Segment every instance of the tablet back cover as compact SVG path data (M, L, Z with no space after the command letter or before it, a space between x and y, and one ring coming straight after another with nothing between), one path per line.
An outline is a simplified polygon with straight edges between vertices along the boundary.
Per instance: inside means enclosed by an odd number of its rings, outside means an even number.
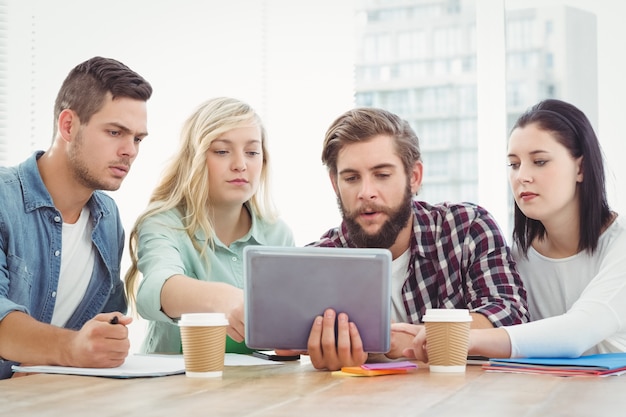
M254 349L283 349L306 350L308 337L315 316L322 315L326 308L333 308L337 313L345 312L358 327L366 353L384 353L390 349L390 319L391 255L388 249L248 246L244 250L244 261L245 337L247 346Z

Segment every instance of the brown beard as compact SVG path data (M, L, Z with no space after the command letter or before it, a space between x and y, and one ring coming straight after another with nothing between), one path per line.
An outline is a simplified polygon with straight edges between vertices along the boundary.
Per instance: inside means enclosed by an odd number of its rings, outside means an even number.
M348 230L349 238L357 247L372 248L390 248L395 242L400 232L406 225L411 215L411 207L412 193L409 185L407 184L404 197L400 204L393 208L389 208L375 205L370 207L377 211L382 212L388 215L389 219L383 224L378 232L374 234L369 234L360 226L356 219L362 211L349 212L343 204L339 195L337 197L338 205L342 214L343 220Z

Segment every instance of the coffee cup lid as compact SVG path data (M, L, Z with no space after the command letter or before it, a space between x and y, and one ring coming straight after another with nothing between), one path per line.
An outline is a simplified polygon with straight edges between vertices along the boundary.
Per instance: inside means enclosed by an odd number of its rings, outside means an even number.
M427 309L425 314L422 318L422 322L468 322L473 320L469 313L469 309Z
M185 314L182 314L180 319L177 324L180 326L228 326L228 321L224 313L189 313Z

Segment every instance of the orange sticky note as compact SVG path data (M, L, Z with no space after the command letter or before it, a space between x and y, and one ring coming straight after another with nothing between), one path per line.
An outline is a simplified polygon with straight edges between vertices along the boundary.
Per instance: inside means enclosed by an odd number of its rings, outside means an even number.
M374 376L394 374L400 374L407 373L407 369L374 369L376 370L369 369L365 369L359 366L355 366L353 367L342 367L341 371L345 373L363 376Z

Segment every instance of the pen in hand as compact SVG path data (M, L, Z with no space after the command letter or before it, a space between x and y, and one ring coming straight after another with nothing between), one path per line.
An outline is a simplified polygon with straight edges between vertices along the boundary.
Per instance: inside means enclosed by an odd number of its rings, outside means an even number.
M110 324L114 324L112 325L118 324L119 321L118 316L114 316L110 321Z

